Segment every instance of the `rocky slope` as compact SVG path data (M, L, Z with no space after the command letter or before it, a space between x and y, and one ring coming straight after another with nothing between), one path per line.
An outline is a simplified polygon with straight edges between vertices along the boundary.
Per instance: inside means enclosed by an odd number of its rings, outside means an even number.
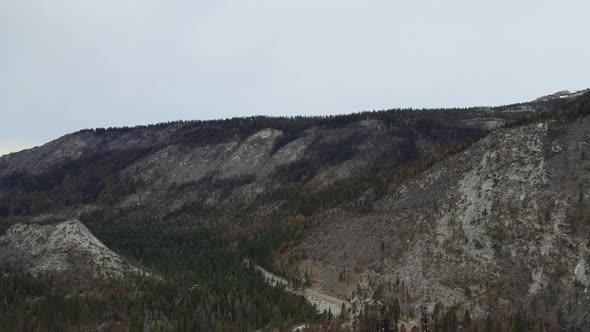
M590 117L584 117L574 122L544 122L497 131L460 153L448 158L407 182L394 192L374 202L372 212L360 214L333 210L317 218L292 254L302 257L298 270L308 272L318 288L360 302L382 286L404 299L406 313L426 305L431 313L436 303L470 309L476 315L485 316L492 307L508 306L527 309L535 315L553 317L564 315L569 319L569 323L584 329L590 327L590 315L587 309L590 304L590 209L590 159ZM391 284L403 284L402 291Z
M0 239L0 263L36 276L53 276L62 277L69 281L84 284L90 281L105 278L118 278L128 275L146 273L134 266L108 248L94 236L90 232L84 225L77 220L70 220L50 225L26 224L16 224L10 227Z

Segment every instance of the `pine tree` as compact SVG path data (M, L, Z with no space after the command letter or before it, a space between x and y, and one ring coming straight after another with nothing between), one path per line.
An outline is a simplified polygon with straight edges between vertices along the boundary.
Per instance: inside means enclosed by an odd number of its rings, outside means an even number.
M469 310L467 309L466 308L464 315L463 323L464 327L469 328L471 327L472 321L471 315Z

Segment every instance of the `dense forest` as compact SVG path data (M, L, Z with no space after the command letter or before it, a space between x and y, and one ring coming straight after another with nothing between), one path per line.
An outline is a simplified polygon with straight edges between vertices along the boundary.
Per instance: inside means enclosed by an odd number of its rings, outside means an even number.
M330 313L320 314L302 297L287 292L282 288L268 285L258 270L244 261L246 249L232 249L222 231L190 225L172 224L161 224L149 221L118 219L107 221L96 215L83 218L84 223L109 246L131 260L148 268L151 275L127 279L107 281L92 289L71 289L57 277L48 282L12 270L10 266L3 266L3 276L0 281L0 331L76 331L105 321L119 324L130 331L248 331L269 327L285 329L302 322L322 322L331 318ZM258 241L257 247L271 241ZM264 251L271 252L273 248L267 246Z

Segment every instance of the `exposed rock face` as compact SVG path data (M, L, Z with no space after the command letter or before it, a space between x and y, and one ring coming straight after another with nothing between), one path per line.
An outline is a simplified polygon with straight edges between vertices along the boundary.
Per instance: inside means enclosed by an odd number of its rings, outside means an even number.
M198 147L187 147L180 145L171 145L139 161L121 172L124 177L134 178L164 186L175 184L184 184L198 181L208 176L215 175L217 179L225 179L262 173L264 167L270 168L267 172L274 168L270 164L277 166L283 163L288 162L293 158L293 154L280 151L271 156L271 150L275 141L282 135L281 131L270 129L265 129L250 136L243 141L235 140L223 143ZM304 149L306 145L301 145L299 149ZM284 150L292 150L290 146Z
M448 306L457 304L469 308L477 315L484 316L489 305L510 305L528 308L536 314L553 313L560 309L553 306L558 297L570 306L569 317L574 317L585 326L590 326L590 316L582 311L590 305L588 266L590 260L589 223L590 161L584 156L590 156L590 117L571 123L548 122L497 131L460 153L444 160L405 184L395 192L375 202L373 212L362 214L332 212L318 218L316 226L309 231L297 248L306 258L299 264L300 271L308 271L319 286L341 296L352 296L358 284L368 287L370 279L373 290L378 284L398 280L405 285L411 297L408 302L417 306L427 304L431 309L438 300ZM347 282L342 282L338 277L342 270L347 270ZM576 297L576 303L569 302Z
M133 273L140 273L140 269L131 265L93 236L87 228L77 220L70 220L52 225L16 224L10 227L0 239L0 263L12 266L34 275L53 275L62 276L68 279L74 279L81 280L85 278L95 279L100 278L116 278Z

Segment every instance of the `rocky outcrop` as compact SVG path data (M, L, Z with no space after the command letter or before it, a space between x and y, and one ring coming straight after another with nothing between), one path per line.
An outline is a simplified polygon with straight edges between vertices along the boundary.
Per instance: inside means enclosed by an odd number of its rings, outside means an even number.
M84 279L118 278L127 275L145 273L141 269L131 265L124 259L109 249L100 241L78 220L71 220L51 225L25 224L16 224L10 227L0 239L0 263L33 275L49 275L63 277L71 281L84 281Z

